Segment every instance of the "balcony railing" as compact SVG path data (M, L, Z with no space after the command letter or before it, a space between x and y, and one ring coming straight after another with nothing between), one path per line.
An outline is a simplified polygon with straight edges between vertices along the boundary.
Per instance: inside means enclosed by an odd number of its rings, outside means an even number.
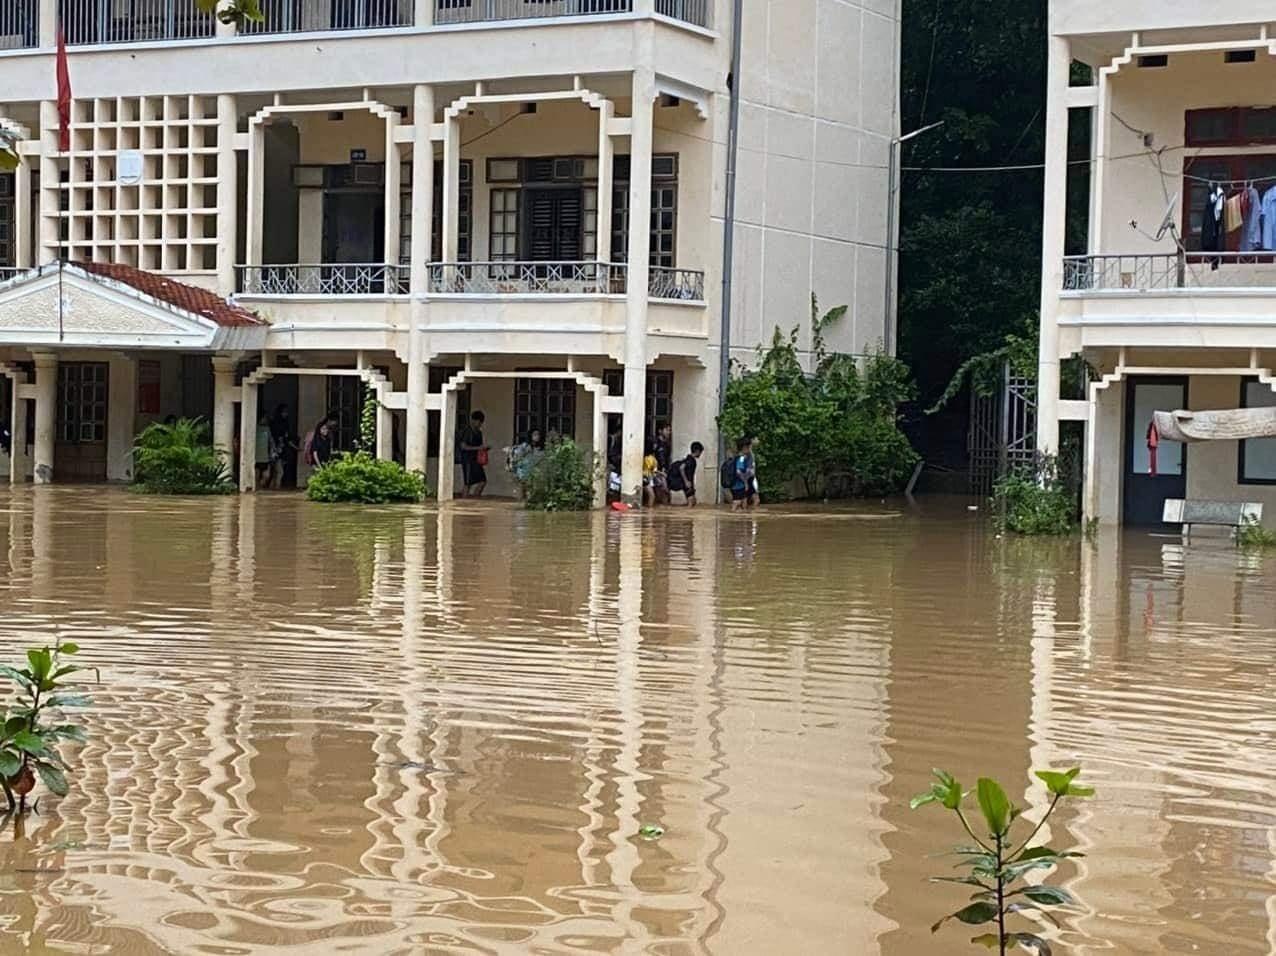
M632 0L435 0L435 24L447 24L583 16L628 13L632 11Z
M704 273L700 271L652 266L649 271L649 294L651 298L692 301L704 301Z
M11 0L5 3L0 3L0 50L35 48L38 44L37 30L38 18L38 0Z
M624 267L590 261L551 262L545 261L490 261L486 262L434 263L429 264L429 290L434 293L479 295L550 294L599 295L625 293Z
M1186 288L1213 288L1276 287L1276 252L1213 252L1181 251L1176 253L1083 255L1064 257L1063 291L1161 291Z
M68 45L128 43L162 40L208 38L215 34L214 14L200 12L192 0L135 0L123 6L114 0L58 0L58 14ZM32 18L29 28L34 34L36 18ZM20 12L26 0L19 0L18 7ZM0 14L0 28L2 28L4 14Z
M283 296L311 295L328 296L364 295L391 295L406 294L408 290L408 267L396 265L368 264L325 264L303 265L287 265L239 266L239 292L246 295Z
M345 31L413 26L414 7L413 0L262 0L261 7L264 19L259 23L245 23L239 32L254 35L305 32Z
M429 264L429 291L440 294L477 295L624 295L627 290L627 269L625 265L585 261L557 262L533 261L493 261L488 262L434 263ZM692 270L658 267L651 267L648 287L650 298L689 301L704 301L704 273Z
M713 0L655 0L656 13L706 28L712 28L712 16Z

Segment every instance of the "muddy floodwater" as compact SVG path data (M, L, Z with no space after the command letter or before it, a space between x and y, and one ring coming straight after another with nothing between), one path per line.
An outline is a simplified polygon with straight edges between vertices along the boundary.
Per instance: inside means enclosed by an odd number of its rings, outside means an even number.
M906 807L936 765L965 777L996 775L1030 809L1044 805L1029 768L1081 764L1099 796L1057 816L1051 838L1088 855L1056 876L1083 901L1054 937L1058 953L1270 953L1276 944L1276 562L1202 540L1185 551L1175 540L1131 532L1061 542L999 541L962 501L732 514L669 509L648 516L526 514L500 503L449 509L321 507L287 495L165 500L109 488L0 489L0 658L13 662L30 643L73 639L102 674L68 798L44 800L22 833L0 835L0 952L252 954L405 953L914 954L966 952L967 927L929 933L929 924L965 897L923 881L949 865L928 855L961 840L941 810Z

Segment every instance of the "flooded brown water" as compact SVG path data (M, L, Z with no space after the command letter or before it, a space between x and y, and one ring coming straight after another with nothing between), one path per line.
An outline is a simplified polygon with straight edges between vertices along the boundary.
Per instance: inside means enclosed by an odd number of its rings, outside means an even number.
M1000 777L1030 807L1043 804L1029 768L1080 763L1100 795L1057 819L1052 837L1089 855L1060 877L1085 903L1056 937L1058 953L1268 953L1276 946L1276 719L1270 687L1276 653L1276 563L1208 542L1191 547L1137 533L1103 535L1095 543L998 541L963 503L802 513L535 516L498 505L447 510L320 507L289 496L155 500L112 489L0 489L0 656L12 660L31 642L72 638L104 673L70 797L44 801L22 836L0 836L0 951L88 953L529 953L912 954L965 952L967 931L927 929L962 894L927 888L923 878L947 865L926 856L959 839L942 812L906 809L934 766ZM638 837L646 823L666 828L658 841Z

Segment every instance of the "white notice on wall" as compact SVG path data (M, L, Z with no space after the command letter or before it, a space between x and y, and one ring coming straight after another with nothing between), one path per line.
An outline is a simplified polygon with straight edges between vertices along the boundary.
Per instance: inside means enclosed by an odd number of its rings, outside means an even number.
M120 153L118 159L118 182L122 185L136 185L142 180L143 163L142 152L135 150L125 150Z

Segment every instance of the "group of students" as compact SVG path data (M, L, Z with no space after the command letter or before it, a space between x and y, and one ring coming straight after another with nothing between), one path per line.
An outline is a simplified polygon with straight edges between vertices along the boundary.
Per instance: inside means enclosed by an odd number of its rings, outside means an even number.
M297 455L300 450L303 462L316 470L328 463L334 455L333 432L336 418L330 413L321 418L300 442L291 423L288 406L282 403L276 406L273 416L263 414L258 421L256 440L256 486L260 489L281 488L295 480Z
M658 504L673 504L679 494L687 507L697 506L697 469L705 448L700 441L692 441L687 456L672 461L672 427L666 423L645 443L643 465L643 505L649 507ZM747 436L737 440L735 453L724 460L720 469L720 485L730 495L733 511L761 504L753 452L754 438ZM609 490L617 497L621 489L622 434L617 427L610 437L608 451L610 473Z

